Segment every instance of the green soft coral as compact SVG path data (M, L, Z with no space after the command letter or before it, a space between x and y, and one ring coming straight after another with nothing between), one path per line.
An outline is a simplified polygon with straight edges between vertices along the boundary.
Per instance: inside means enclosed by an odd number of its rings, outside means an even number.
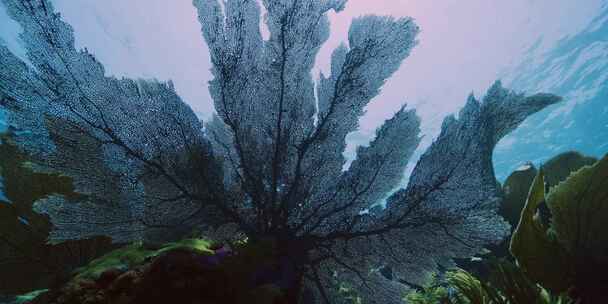
M447 282L455 291L451 298L443 302L437 301L431 304L529 304L571 304L575 303L566 296L562 294L554 294L533 282L522 272L520 268L508 261L503 260L499 261L492 261L492 266L493 272L489 280L482 280L465 271L461 270L451 271L446 274Z
M414 290L406 295L405 299L406 303L411 304L430 304L443 303L448 300L448 291L446 287L442 285L438 275L436 273L432 273L427 283L422 286L422 290Z
M608 235L605 231L608 220L608 156L605 157L592 166L584 167L553 188L546 197L543 172L541 171L534 181L518 226L513 235L510 249L521 267L531 279L554 292L563 292L568 291L576 297L594 299L602 294L608 284L603 277L608 269ZM544 227L537 215L537 209L545 200L552 216L550 227Z
M553 216L552 227L558 235L558 241L572 259L586 259L582 262L589 262L588 258L602 264L608 264L608 235L605 230L608 223L608 155L593 166L585 167L573 174L564 182L553 188L548 195L549 207Z
M447 282L458 291L455 297L455 303L462 304L492 304L492 295L488 294L488 290L481 281L476 278L471 274L465 271L459 271L449 272L446 274Z

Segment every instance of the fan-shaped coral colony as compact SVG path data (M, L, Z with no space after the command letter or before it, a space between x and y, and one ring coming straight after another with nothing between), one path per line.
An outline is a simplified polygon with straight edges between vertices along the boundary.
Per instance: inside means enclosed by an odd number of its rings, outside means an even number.
M414 48L419 29L412 19L370 16L353 19L347 43L335 49L331 58L331 72L315 82L310 74L318 51L329 35L328 11L342 11L346 0L216 0L194 0L213 66L209 88L217 114L204 124L177 95L171 83L106 76L103 65L88 51L75 49L73 31L47 0L3 0L10 17L20 24L27 58L20 58L0 44L0 99L9 125L0 146L3 187L0 210L0 293L10 295L32 293L15 298L17 302L53 303L405 303L601 303L606 284L607 257L608 241L602 227L607 216L608 160L586 159L575 153L559 157L553 168L515 173L503 188L495 179L491 160L494 146L528 116L561 100L552 94L527 95L508 90L497 81L480 101L472 95L457 117L449 116L443 123L440 135L418 161L405 188L399 189L407 163L420 142L420 121L414 110L403 108L379 128L371 144L358 148L355 160L344 170L345 137L356 129L364 108ZM477 266L466 260L489 249L498 261ZM265 8L269 37L264 40L259 30L261 4ZM544 179L550 176L554 182L546 197ZM509 220L515 229L508 247Z

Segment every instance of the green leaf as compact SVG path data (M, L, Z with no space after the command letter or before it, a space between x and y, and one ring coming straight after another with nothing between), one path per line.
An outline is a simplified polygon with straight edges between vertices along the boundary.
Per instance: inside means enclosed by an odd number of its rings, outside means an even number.
M597 158L586 156L574 151L562 153L552 158L542 165L544 171L546 172L545 181L549 187L553 187L557 185L568 178L569 176L583 167L595 164L598 160Z
M608 235L605 230L608 222L608 155L592 166L583 168L551 190L548 196L548 206L553 215L552 222L552 228L555 232L563 252L568 255L569 279L572 283L573 288L584 302L594 303L605 300L606 283L605 276L608 269Z
M545 201L545 193L544 172L540 170L531 187L526 204L521 214L520 221L511 239L510 250L513 255L517 260L519 265L528 277L552 291L557 292L565 291L571 285L567 269L564 269L567 264L567 259L561 247L550 230L541 223L540 219L536 216L538 207Z
M504 193L504 199L498 212L515 228L519 221L521 213L523 209L532 184L535 178L538 174L537 168L532 165L528 169L522 170L521 169L514 172L506 179L503 189Z
M605 230L608 222L608 155L594 165L582 168L568 179L552 189L548 196L549 207L553 215L552 226L556 233L561 244L571 257L578 258L593 259L604 264L608 263L608 235Z

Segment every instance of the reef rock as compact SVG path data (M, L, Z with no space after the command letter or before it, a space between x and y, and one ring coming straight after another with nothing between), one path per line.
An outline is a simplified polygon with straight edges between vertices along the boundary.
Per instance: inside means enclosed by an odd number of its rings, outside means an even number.
M150 250L141 245L132 245L115 251L94 261L74 274L73 278L65 285L47 292L30 303L35 304L131 304L172 303L239 304L243 303L278 304L286 304L279 282L267 282L259 285L255 279L258 273L269 270L267 261L256 263L252 259L257 258L246 250L233 251L223 246L212 246L200 240L187 240L182 242L166 245L157 250Z

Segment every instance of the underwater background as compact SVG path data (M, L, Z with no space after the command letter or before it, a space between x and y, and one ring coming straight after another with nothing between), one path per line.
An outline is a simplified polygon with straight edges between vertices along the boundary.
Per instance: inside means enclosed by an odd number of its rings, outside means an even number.
M583 3L532 1L518 1L510 3L486 3L475 1L460 4L455 1L419 3L397 3L382 1L372 4L359 0L349 2L344 12L332 16L332 37L321 52L316 69L327 70L329 51L342 40L352 16L368 13L402 15L411 15L423 23L422 43L401 70L405 72L392 78L384 88L380 102L372 102L361 122L361 128L349 135L349 145L345 153L352 160L357 146L368 144L380 122L398 109L403 102L415 107L423 118L423 132L427 134L418 150L418 156L438 134L442 119L462 106L468 90L479 96L497 76L508 87L524 91L547 91L563 96L565 101L536 113L500 142L493 155L497 179L503 181L509 173L528 162L539 164L556 154L572 150L598 157L608 150L608 106L606 102L608 18L608 1L590 0ZM176 86L201 118L207 119L211 110L210 98L203 86L209 77L204 56L208 50L197 41L198 29L189 3L179 3L169 9L163 2L150 2L147 8L137 12L137 2L83 2L76 4L68 0L56 0L55 4L66 18L75 25L77 44L90 50L103 60L110 74L149 78L170 79L176 81ZM0 4L0 39L12 50L25 57L16 36L20 27L11 21ZM466 23L471 16L488 25L475 28ZM465 49L467 40L481 41L479 48ZM445 72L429 71L433 63L440 61ZM445 48L460 42L454 52L444 56ZM170 55L178 51L178 57L165 63L162 58ZM173 26L166 28L160 18L172 20ZM146 28L159 33L158 37L146 35ZM473 60L480 57L485 58L479 64ZM0 129L4 125L0 111ZM458 77L463 74L458 81L449 78ZM461 73L469 68L471 72Z
M534 115L500 143L495 152L494 161L497 177L503 180L509 172L528 161L537 165L547 160L552 155L571 150L578 151L587 155L601 157L608 148L608 4L605 3L582 31L562 38L551 49L543 49L541 39L527 51L523 61L505 73L505 77L516 89L536 91L536 90L553 92L564 97L564 102L550 107Z

